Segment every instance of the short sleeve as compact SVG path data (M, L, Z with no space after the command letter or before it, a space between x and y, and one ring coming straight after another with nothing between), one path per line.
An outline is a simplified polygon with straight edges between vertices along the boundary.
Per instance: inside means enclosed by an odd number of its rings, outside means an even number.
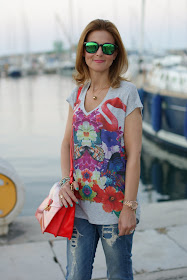
M74 110L74 105L76 101L78 91L78 87L76 87L71 93L66 100L71 106Z
M126 116L127 117L134 109L139 107L141 111L141 116L142 114L143 106L140 99L137 89L134 85L131 88L130 92L129 93L127 101Z

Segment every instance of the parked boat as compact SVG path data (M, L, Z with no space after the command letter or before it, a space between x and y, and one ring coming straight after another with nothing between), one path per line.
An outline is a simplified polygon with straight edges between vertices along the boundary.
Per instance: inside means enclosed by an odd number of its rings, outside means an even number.
M164 58L154 60L152 69L146 74L145 81L142 87L138 90L142 102L144 106L143 115L143 131L146 136L163 145L168 149L173 149L179 153L187 153L187 65L184 61L186 57L176 56L169 56Z
M9 74L7 75L13 78L18 78L22 76L22 73L21 68L15 65L10 65L8 68L7 74Z
M72 75L72 74L75 69L75 61L73 60L69 60L61 62L60 62L59 66L58 73L64 75Z
M44 73L49 74L53 74L57 73L57 72L59 68L59 62L57 58L49 57L48 57L45 62L44 65L43 69Z
M39 72L39 65L37 61L36 60L28 59L23 59L22 64L22 72L23 76L30 75L37 75Z

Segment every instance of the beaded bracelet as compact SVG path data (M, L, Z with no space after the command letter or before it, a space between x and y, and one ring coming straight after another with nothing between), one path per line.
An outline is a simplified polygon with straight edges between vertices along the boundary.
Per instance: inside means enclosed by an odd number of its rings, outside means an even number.
M62 178L59 183L61 187L67 182L70 181L70 177L68 176L63 178Z

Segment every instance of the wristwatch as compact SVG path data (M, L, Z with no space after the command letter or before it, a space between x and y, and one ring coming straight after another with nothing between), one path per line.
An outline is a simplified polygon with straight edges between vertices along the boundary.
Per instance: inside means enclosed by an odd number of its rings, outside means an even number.
M130 210L136 210L138 206L138 202L136 201L124 201L123 204L128 206L128 207L132 209Z

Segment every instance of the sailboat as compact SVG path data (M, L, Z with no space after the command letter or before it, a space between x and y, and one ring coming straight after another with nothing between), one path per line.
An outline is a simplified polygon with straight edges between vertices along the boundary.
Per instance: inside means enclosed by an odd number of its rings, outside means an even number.
M144 73L144 81L142 85L138 90L142 102L144 106L143 113L143 133L154 141L162 145L166 148L182 155L187 154L187 55L185 52L181 55L169 55L162 57L153 60L151 69ZM142 1L142 10L145 10L145 1ZM143 39L141 41L141 48L143 45ZM142 20L142 31L143 29L143 18ZM142 12L142 17L144 16L144 12ZM144 51L142 47L140 52ZM143 30L142 35L143 37Z

